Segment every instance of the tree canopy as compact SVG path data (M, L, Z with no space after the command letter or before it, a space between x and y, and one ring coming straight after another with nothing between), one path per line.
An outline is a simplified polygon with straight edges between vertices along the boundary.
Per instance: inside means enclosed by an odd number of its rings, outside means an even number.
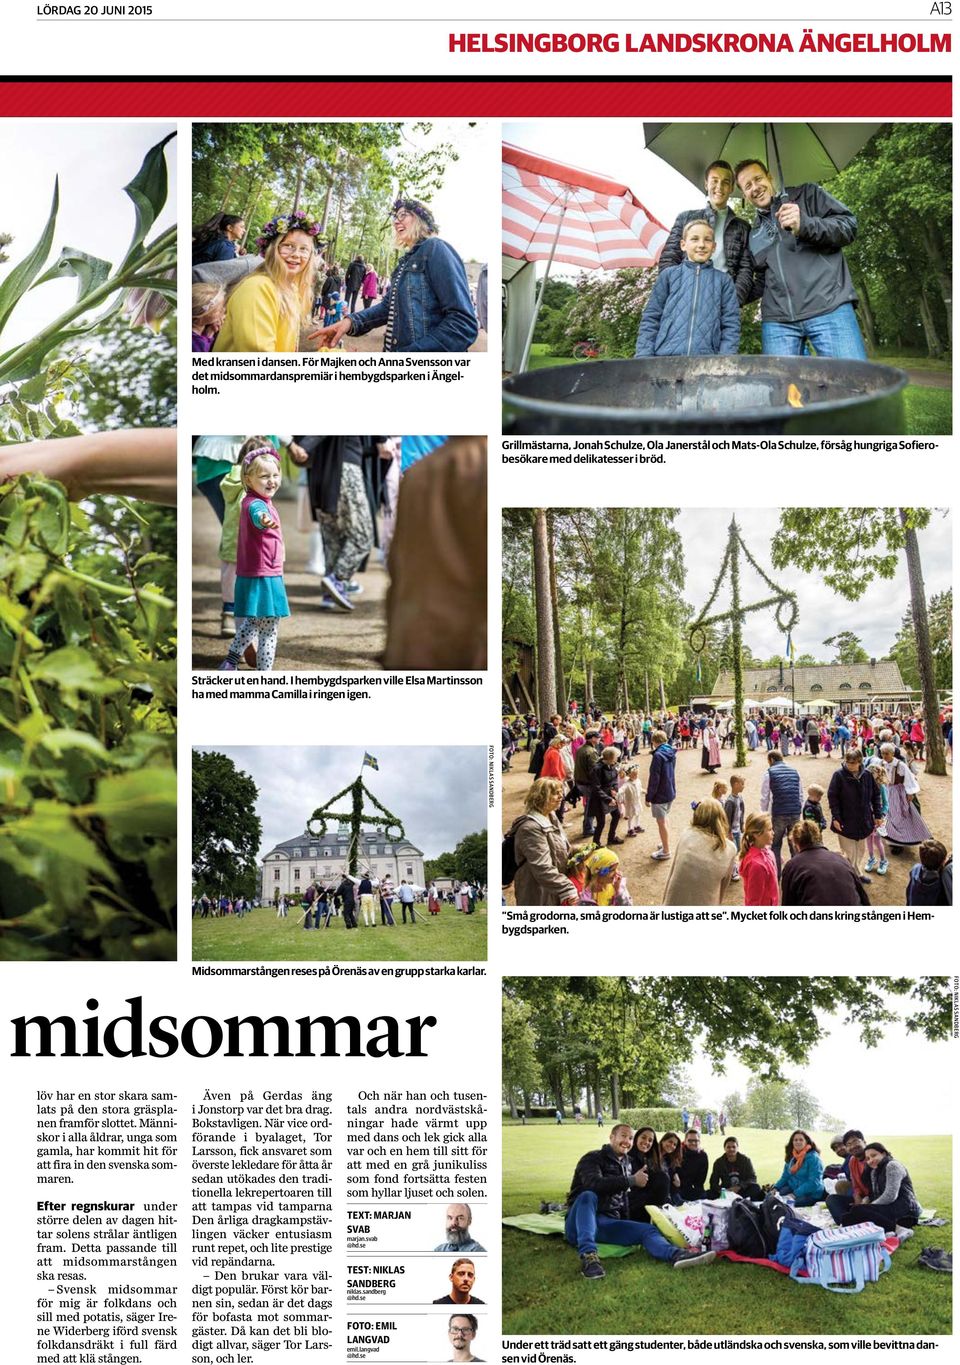
M219 892L221 888L231 894L254 895L257 883L257 856L262 834L262 825L256 810L259 790L252 777L238 768L228 756L221 753L194 750L192 776L193 825L192 832L193 883L197 891Z
M685 977L645 978L621 977L505 977L503 987L506 999L526 1006L526 1013L511 1012L512 1024L526 1036L504 1042L505 1056L534 1055L539 1083L532 1087L526 1061L524 1090L538 1089L562 1109L583 1091L608 1096L615 1116L621 1104L660 1104L673 1071L702 1051L719 1073L731 1053L752 1070L758 1083L783 1083L786 1065L803 1066L815 1046L839 1023L857 1031L862 1047L878 1047L885 1030L897 1022L935 1042L950 1038L952 1027L952 997L947 977ZM505 1067L505 1083L509 1089L511 1072Z

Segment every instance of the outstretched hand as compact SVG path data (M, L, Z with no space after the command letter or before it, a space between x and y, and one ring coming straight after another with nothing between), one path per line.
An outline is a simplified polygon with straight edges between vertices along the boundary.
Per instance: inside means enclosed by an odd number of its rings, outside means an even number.
M338 345L342 338L350 333L351 321L347 318L308 334L308 340L317 340L318 348L332 348Z

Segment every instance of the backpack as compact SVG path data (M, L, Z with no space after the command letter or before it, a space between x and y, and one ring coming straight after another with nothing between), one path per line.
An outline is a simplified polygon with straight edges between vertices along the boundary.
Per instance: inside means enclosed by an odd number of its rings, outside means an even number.
M515 841L515 832L512 828L508 833L503 836L501 856L502 864L502 887L509 887L515 879L517 868Z
M817 1284L833 1292L859 1293L866 1283L876 1282L881 1274L890 1268L890 1256L884 1246L887 1233L874 1223L862 1223L847 1227L821 1229L808 1238L804 1255L791 1266L790 1277L800 1283ZM805 1280L798 1280L799 1272L804 1269L808 1272Z
M764 1233L760 1205L744 1198L736 1199L730 1210L727 1226L727 1236L729 1249L742 1256L758 1259L767 1258L768 1254Z
M772 1257L777 1249L780 1229L783 1220L792 1213L789 1207L776 1193L770 1193L764 1200L760 1210L763 1233L767 1255Z

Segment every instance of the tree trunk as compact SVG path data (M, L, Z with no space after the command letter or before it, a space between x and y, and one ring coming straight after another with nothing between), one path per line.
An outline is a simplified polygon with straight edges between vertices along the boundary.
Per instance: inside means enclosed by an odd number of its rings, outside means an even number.
M661 712L665 712L667 708L666 707L664 681L662 675L659 679L659 691Z
M650 693L649 672L645 668L644 673L645 695L645 712L649 717L650 711Z
M515 1098L514 1088L511 1085L508 1089L508 1100L510 1116L514 1119L518 1118L518 1113Z
M306 158L298 162L294 197L292 207L292 212L297 213L300 207L300 202L306 170Z
M859 296L860 307L859 312L868 350L872 352L876 352L877 346L876 331L872 306L865 278L861 272L851 272L855 287Z
M905 537L905 550L911 594L911 609L916 638L917 663L920 679L927 748L925 772L934 775L945 775L945 756L942 730L940 726L938 693L918 541L915 529L907 524L906 509L900 509L899 514Z
M547 518L550 590L552 619L553 623L554 651L556 678L556 709L562 718L566 715L566 689L563 666L555 553L555 531L553 511L547 511Z
M612 1118L615 1122L619 1117L620 1095L619 1077L618 1073L614 1072L610 1076L611 1090L611 1104Z
M594 686L594 674L593 663L587 659L585 654L584 666L585 674L585 705L589 705L593 698L594 694L593 690Z
M331 176L326 192L320 221L321 225L320 235L325 236L327 230L334 180L333 174Z
M533 549L535 608L537 631L537 701L541 725L553 712L556 698L556 677L549 564L549 536L545 509L535 509L533 528Z
M944 346L939 334L933 312L926 294L926 290L922 288L919 301L919 312L925 335L928 355L933 358L941 358L944 353Z
M945 248L943 236L938 224L928 214L923 214L919 220L927 253L931 262L946 312L948 343L948 348L952 350L952 276L949 256Z
M228 203L235 183L240 171L240 165L236 164L231 172L220 203L220 212L226 212Z

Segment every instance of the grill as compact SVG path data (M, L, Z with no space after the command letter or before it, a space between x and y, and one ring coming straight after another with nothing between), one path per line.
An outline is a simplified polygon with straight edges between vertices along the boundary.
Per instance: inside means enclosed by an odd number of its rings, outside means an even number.
M815 357L735 356L665 357L587 362L517 374L503 382L505 434L518 435L887 435L904 431L903 391L908 379L902 370L870 362Z

